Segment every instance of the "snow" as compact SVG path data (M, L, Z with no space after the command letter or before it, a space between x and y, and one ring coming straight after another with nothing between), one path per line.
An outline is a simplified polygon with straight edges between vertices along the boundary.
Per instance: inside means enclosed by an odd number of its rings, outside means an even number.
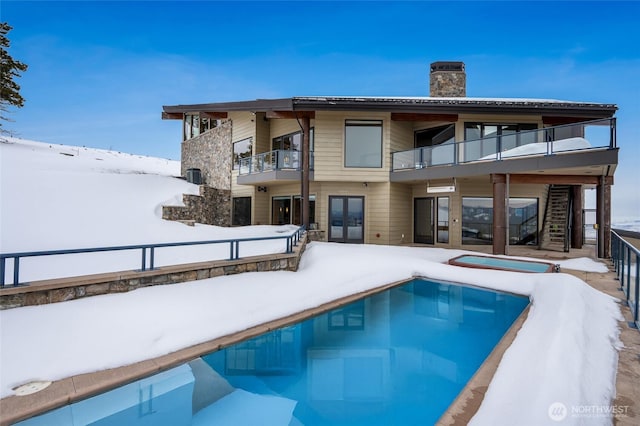
M548 145L547 142L540 142L538 143L531 143L517 147L512 149L506 150L501 153L501 158L540 154L546 154ZM553 152L555 152L588 149L592 147L590 143L584 138L575 137L551 142ZM480 160L495 159L497 154L491 154L478 159Z
M144 288L128 293L99 296L60 303L0 311L0 397L10 396L14 386L33 380L57 380L68 376L122 366L162 355L388 283L419 276L521 294L530 297L531 307L526 321L503 358L472 424L554 424L547 412L551 404L559 402L570 406L610 406L615 390L620 312L617 300L596 290L569 274L529 274L462 268L445 264L448 259L469 252L449 249L364 245L347 245L315 242L308 245L297 272L260 272L239 274L180 284ZM282 227L221 228L201 225L193 228L159 219L157 207L185 192L194 193L195 186L169 176L177 173L175 162L136 157L81 148L51 146L14 140L0 144L2 172L1 200L3 208L0 219L2 252L177 240L192 240L278 234ZM606 266L587 258L560 262L560 267L605 272ZM78 274L80 264L59 265L54 273ZM121 268L120 259L103 259L104 267ZM610 417L588 418L593 424L609 424ZM578 424L586 419L568 416L565 424ZM46 276L51 265L46 265L38 274ZM253 402L266 409L260 397ZM138 159L150 169L135 165ZM284 417L290 406L283 404ZM59 155L63 150L75 156Z

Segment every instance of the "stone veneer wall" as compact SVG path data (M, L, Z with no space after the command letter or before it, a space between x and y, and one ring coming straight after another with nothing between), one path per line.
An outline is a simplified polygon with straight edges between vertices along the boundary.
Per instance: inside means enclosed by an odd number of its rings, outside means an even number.
M184 206L163 206L162 211L162 218L168 220L180 221L187 222L191 221L199 223L226 227L231 226L231 191L228 189L219 189L203 185L199 187L201 195L185 194L183 196Z
M435 71L430 74L430 97L466 97L466 73L463 71Z
M197 168L201 170L203 180L203 184L214 188L231 190L232 151L232 124L231 120L225 120L220 122L218 126L198 136L183 142L181 148L181 175L186 178L186 170L193 168Z

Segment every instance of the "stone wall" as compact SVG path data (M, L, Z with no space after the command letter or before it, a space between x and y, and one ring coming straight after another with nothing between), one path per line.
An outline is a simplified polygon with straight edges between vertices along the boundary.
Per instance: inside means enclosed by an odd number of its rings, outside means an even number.
M210 187L205 185L200 185L200 195L184 194L183 197L184 206L163 206L162 213L162 219L186 222L195 222L199 223L226 227L231 226L231 191L228 189L219 189Z
M214 188L231 190L232 151L232 125L231 120L225 120L220 122L218 126L198 136L183 142L181 148L181 173L184 178L188 169L195 168L200 169L203 180L203 184Z

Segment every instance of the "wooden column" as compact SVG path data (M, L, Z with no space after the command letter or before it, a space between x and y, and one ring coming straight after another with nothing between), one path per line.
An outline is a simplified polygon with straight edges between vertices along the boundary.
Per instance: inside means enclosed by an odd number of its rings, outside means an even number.
M307 231L310 227L310 210L309 195L310 163L310 119L308 115L305 115L302 119L303 145L302 152L301 191L302 213L302 223Z
M597 187L596 196L596 211L598 227L597 238L597 254L598 258L610 258L611 206L611 186L604 176L601 176L600 182Z
M583 229L584 227L582 209L583 211L583 191L581 185L572 185L571 187L572 195L572 219L571 242L571 248L581 249L584 243L583 238Z
M503 174L492 174L491 178L493 186L493 254L497 255L506 253L506 223L505 216L506 208L505 204L506 186L506 176Z

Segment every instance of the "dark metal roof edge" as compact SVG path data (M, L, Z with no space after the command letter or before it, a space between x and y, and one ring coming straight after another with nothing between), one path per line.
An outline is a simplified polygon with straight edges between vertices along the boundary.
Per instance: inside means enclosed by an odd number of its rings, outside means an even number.
M303 110L362 111L374 111L420 113L502 113L556 115L560 113L565 116L573 115L583 117L604 118L613 116L618 109L616 104L605 104L521 99L515 98L511 99L451 98L402 98L348 97L292 97L294 98L262 99L246 101L183 105L163 106L164 112L169 113L250 111L282 111Z
M163 111L170 113L205 112L218 112L241 111L257 111L280 110L292 110L292 98L281 98L277 99L261 99L246 101L241 101L199 104L188 104L163 106Z

